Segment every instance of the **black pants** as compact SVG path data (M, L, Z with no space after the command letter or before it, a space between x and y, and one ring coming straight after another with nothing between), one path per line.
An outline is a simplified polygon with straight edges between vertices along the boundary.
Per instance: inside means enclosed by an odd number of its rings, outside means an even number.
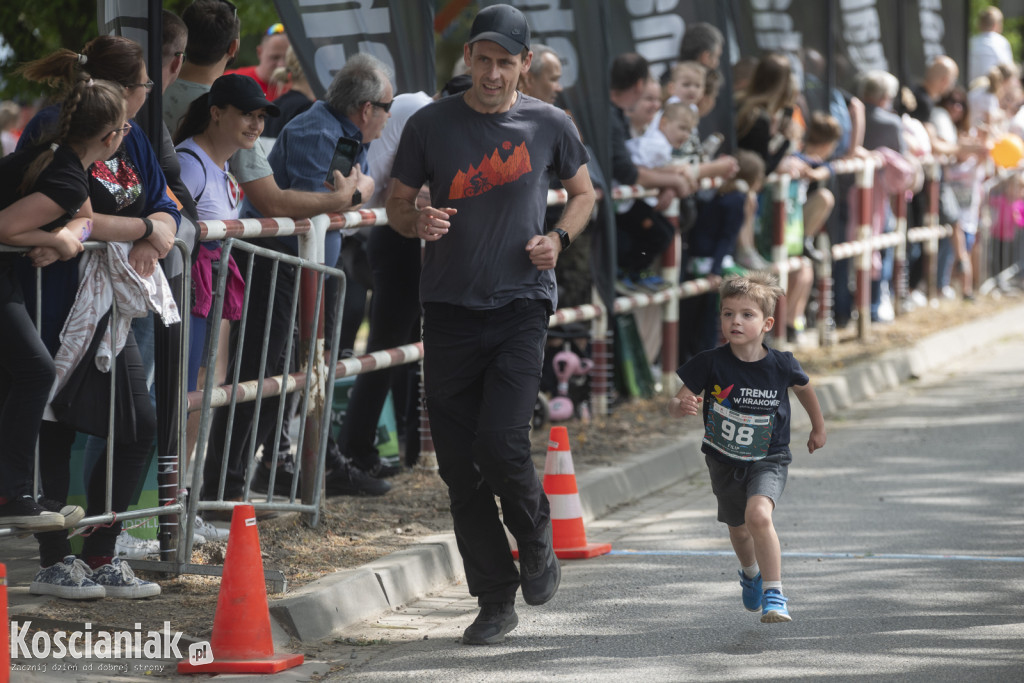
M127 382L134 404L135 420L133 440L121 440L117 436L133 432L115 421L114 430L115 436L112 481L112 511L125 512L131 503L152 451L156 430L156 417L146 380L146 373L133 334L129 332L127 341L121 352L127 365ZM67 500L70 478L69 466L72 446L78 433L61 423L45 421L39 431L40 474L44 496L63 502ZM113 557L115 543L122 526L119 521L107 526L96 527L85 539L82 553L84 557ZM45 567L61 561L71 550L67 530L36 534L40 549L41 565ZM87 501L86 514L92 516L105 513L106 457L92 469L86 484ZM118 382L118 390L125 384Z
M240 336L235 342L228 378L232 376L235 361L240 363L239 381L243 382L279 375L283 372L287 341L293 333L295 321L291 313L291 304L299 268L281 262L278 268L276 287L271 292L271 278L274 261L239 251L234 254L242 273L248 268L247 259L255 258L251 280L246 283L251 295L244 339ZM224 497L228 500L240 497L244 487L245 473L252 444L262 445L275 427L281 396L263 398L258 424L255 420L255 402L241 402L236 405L230 443L226 443L229 407L217 409L210 435L210 445L205 462L202 496L204 500L216 499L223 459L227 461ZM262 378L259 371L262 347L267 345L266 368ZM269 333L264 332L269 313L270 317Z
M367 246L373 284L367 352L372 352L414 342L419 338L419 295L420 249L419 239L406 239L388 227L371 228ZM370 470L380 461L374 442L380 415L386 400L393 375L399 374L401 368L388 369L358 375L351 393L339 441L340 449L361 469ZM404 406L396 404L396 415L400 420L406 417Z
M495 310L479 311L438 303L424 305L425 382L427 406L440 474L448 487L455 534L464 564L470 593L482 603L513 600L520 582L494 498L499 496L504 523L520 544L540 538L550 520L550 510L530 455L530 424L538 392L548 317L547 302L523 299Z
M55 376L54 362L42 341L26 308L20 283L12 267L0 262L0 444L0 495L13 498L32 494L35 448L39 427ZM0 258L14 258L6 255Z

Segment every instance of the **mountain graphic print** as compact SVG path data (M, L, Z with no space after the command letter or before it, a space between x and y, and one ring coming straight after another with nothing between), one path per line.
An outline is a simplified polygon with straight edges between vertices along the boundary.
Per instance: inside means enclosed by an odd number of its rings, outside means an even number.
M530 156L524 141L514 148L511 142L505 141L489 155L485 156L477 166L470 165L469 170L457 172L450 186L448 200L455 200L482 195L493 188L515 181L532 170ZM508 154L508 158L502 159L502 153Z

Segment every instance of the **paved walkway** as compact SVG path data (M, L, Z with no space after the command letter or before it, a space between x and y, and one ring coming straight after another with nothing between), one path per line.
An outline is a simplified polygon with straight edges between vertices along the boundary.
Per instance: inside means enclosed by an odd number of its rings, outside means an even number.
M367 619L400 631L411 615L403 606L419 601L416 610L435 609L442 615L457 603L460 612L469 598L460 582L464 579L461 561L451 533L425 538L423 543L355 569L339 572L307 585L269 604L276 649L284 651L292 637L307 645L342 632ZM832 415L943 364L959 355L983 348L992 341L1011 335L1024 335L1024 304L989 319L976 321L936 334L909 348L889 352L828 377L816 379L816 387L825 415ZM648 494L702 471L703 459L699 452L699 434L680 443L654 452L630 456L615 466L582 473L578 477L582 505L590 534L603 540L600 518L608 514L614 520L617 506L642 499ZM27 588L37 568L35 541L31 539L0 539L0 556L8 568L10 617L30 612L45 599L28 595ZM128 671L90 673L80 670L68 679L27 671L16 673L12 681L59 680L146 680L144 670L130 671L132 662L126 659ZM295 670L296 680L307 680L322 664L311 663ZM807 429L808 421L802 410L794 409L793 430ZM170 664L148 660L140 663L169 671ZM109 626L131 630L131 624ZM642 505L629 513L642 513Z

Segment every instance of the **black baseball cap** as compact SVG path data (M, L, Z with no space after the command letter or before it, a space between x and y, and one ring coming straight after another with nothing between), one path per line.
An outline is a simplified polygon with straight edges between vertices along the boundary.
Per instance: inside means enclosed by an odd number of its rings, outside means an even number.
M450 79L442 89L440 93L442 97L452 95L459 94L469 89L472 85L472 77L468 74L460 74Z
M219 106L232 105L246 113L262 108L271 116L276 117L280 114L279 108L267 99L258 83L249 76L238 74L226 74L216 79L212 85L208 95L209 106Z
M518 8L505 4L496 4L484 8L476 16L473 22L468 43L472 44L480 40L487 40L495 42L511 54L518 54L530 47L530 28L524 15Z

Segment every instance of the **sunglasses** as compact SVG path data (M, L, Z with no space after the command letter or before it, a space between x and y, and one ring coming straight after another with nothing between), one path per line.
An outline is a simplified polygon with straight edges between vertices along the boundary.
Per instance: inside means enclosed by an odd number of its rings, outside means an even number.
M393 103L393 100L385 103L373 101L368 101L368 103L383 110L385 113L389 113Z
M266 35L269 36L277 34L281 34L285 33L285 29L282 23L275 23L268 28Z

